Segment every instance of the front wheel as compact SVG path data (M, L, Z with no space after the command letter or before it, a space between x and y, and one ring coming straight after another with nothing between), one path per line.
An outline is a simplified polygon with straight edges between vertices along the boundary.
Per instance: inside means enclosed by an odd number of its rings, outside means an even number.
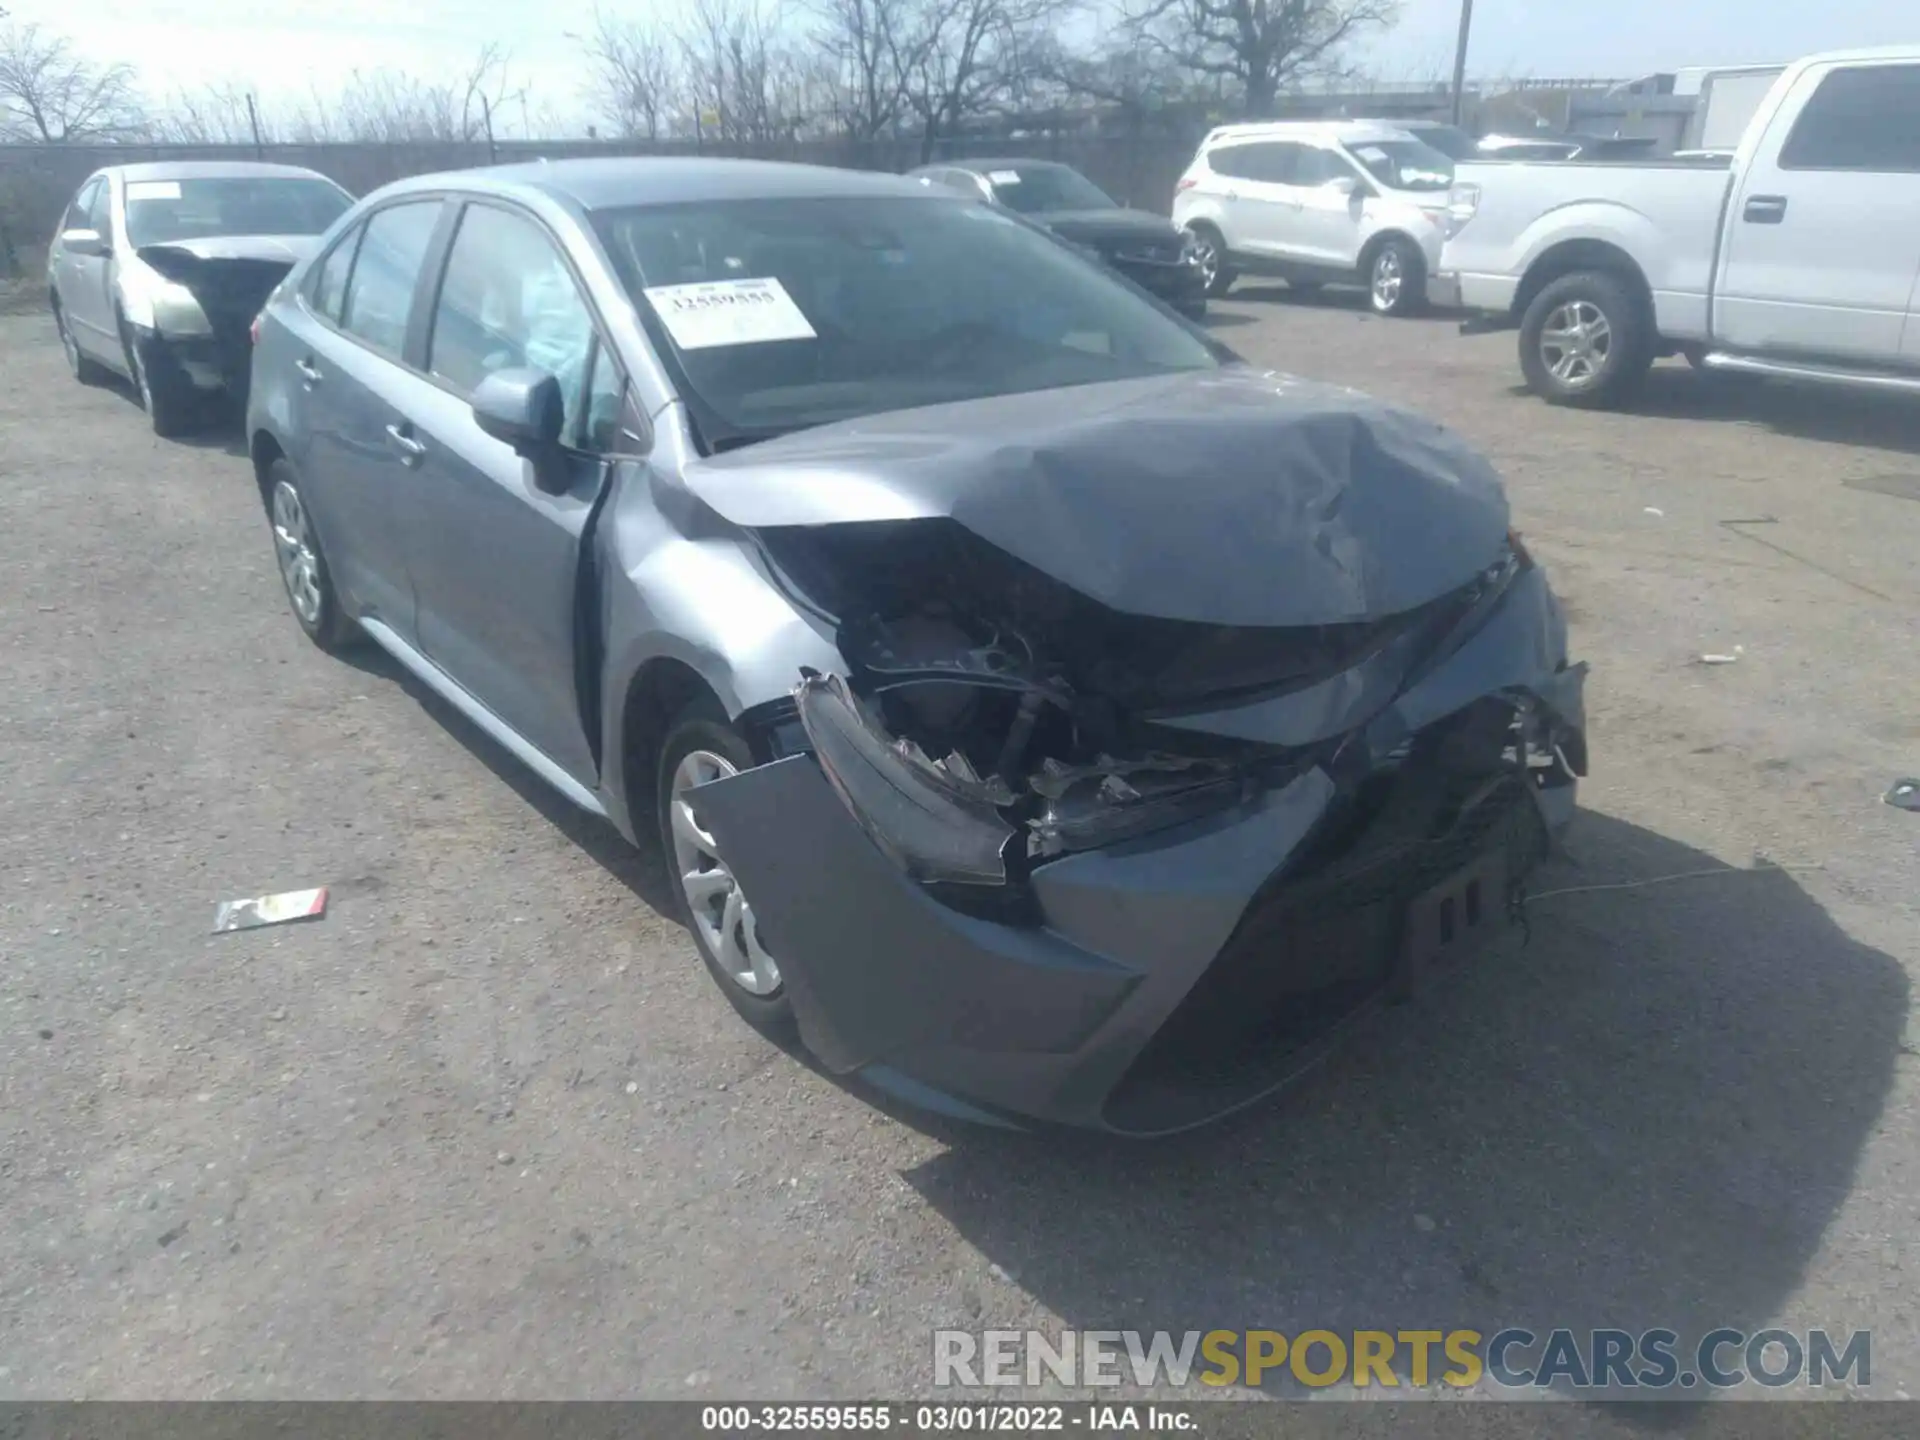
M1607 272L1580 272L1552 282L1534 298L1522 318L1518 353L1528 388L1552 404L1607 409L1624 402L1641 385L1652 365L1655 334L1648 306L1624 278Z
M1424 255L1411 241L1394 237L1383 243L1375 253L1368 268L1369 303L1376 313L1394 317L1404 317L1418 312L1425 299L1426 271Z
M758 1030L779 1037L792 1026L792 1009L777 962L762 942L756 917L701 813L696 788L753 766L747 742L729 724L716 702L695 702L670 726L661 751L657 780L659 830L682 913L706 968L735 1010Z
M196 419L194 394L190 383L158 337L143 343L138 336L128 335L126 347L132 379L154 434L162 438L174 438L189 433Z

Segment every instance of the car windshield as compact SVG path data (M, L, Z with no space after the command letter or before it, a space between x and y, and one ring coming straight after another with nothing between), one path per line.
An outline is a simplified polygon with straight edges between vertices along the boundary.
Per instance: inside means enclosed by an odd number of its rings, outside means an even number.
M1118 208L1115 201L1077 171L1062 165L1012 165L1004 167L988 167L983 170L998 202L1017 212L1028 214L1055 211L1089 210Z
M218 237L268 235L313 235L321 233L352 205L351 197L330 182L316 178L260 176L236 177L128 180L125 191L127 236L133 247Z
M668 359L709 449L865 414L999 395L1217 367L1227 353L1114 278L1027 223L961 199L833 196L684 203L599 214L595 226L657 349Z
M1412 191L1446 191L1451 187L1454 177L1454 164L1446 155L1419 140L1410 138L1370 140L1349 145L1348 150L1378 182L1392 189Z

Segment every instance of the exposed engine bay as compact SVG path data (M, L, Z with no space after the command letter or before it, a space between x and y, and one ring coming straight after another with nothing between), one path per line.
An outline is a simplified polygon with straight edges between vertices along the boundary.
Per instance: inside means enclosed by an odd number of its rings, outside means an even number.
M922 881L999 886L1052 857L1110 845L1227 808L1340 756L1352 725L1307 744L1262 743L1161 723L1176 716L1295 693L1370 663L1391 671L1386 698L1459 632L1518 562L1511 554L1459 590L1407 613L1350 624L1287 628L1236 627L1128 616L1107 609L947 520L917 520L761 531L759 539L796 598L833 621L848 675L808 674L794 696L807 736L855 814L880 818L871 835ZM1474 763L1491 774L1512 773L1529 763L1521 709L1497 704L1494 735L1480 735Z

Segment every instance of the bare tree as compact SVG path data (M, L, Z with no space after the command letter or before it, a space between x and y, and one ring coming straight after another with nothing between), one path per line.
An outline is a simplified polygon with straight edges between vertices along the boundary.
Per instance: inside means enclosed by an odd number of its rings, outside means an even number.
M699 131L725 141L758 142L792 138L806 117L786 109L802 88L796 85L797 58L757 0L697 0L679 40L685 63L687 86Z
M920 128L922 162L930 160L938 140L958 133L965 123L991 113L1034 74L1034 61L1048 52L1044 42L1050 29L1075 8L1075 0L923 0L917 25L907 39L903 65L907 78L905 102Z
M621 137L657 140L672 127L681 89L680 50L673 37L643 19L631 20L596 11L594 29L583 39L592 75L587 90L596 114L611 123Z
M1147 0L1129 12L1130 27L1145 45L1163 52L1184 69L1239 82L1246 114L1255 118L1270 114L1279 88L1294 78L1332 65L1343 46L1368 30L1389 26L1398 14L1398 0Z
M926 34L915 0L813 0L814 43L832 68L838 120L846 135L866 142L892 130L905 113L910 69L916 57L915 41Z
M48 143L134 136L144 128L134 69L126 64L99 66L75 54L69 41L32 23L0 26L0 136Z
M207 145L241 145L255 142L255 116L250 111L250 94L246 87L232 82L215 83L195 92L179 91L161 104L148 127L154 139L167 143ZM276 137L265 115L258 116L259 141L272 144Z
M471 142L487 138L492 114L520 98L525 89L511 88L509 58L499 46L484 46L468 69L456 80L436 83L390 70L354 71L341 91L329 100L316 93L309 104L298 107L287 129L295 140L320 143L335 141L394 143L427 141Z

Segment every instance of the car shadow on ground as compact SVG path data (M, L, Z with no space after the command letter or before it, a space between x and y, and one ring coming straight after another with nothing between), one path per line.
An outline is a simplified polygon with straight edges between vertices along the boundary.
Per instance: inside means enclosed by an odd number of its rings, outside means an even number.
M1920 405L1912 396L1856 390L1821 384L1765 380L1761 378L1697 371L1683 361L1656 364L1640 393L1620 408L1627 416L1756 424L1790 437L1920 455ZM1530 394L1524 385L1514 385L1511 392L1522 397Z
M338 657L360 672L395 684L529 806L661 916L682 924L670 879L658 846L634 847L607 820L588 814L569 802L463 714L377 646L369 643L353 646Z
M1851 940L1788 872L1775 869L1631 889L1548 896L1545 891L1716 868L1711 857L1617 818L1582 814L1563 859L1537 877L1529 942L1503 944L1449 984L1364 1025L1340 1054L1282 1098L1214 1128L1152 1144L923 1125L950 1147L905 1177L984 1256L1074 1329L1468 1329L1668 1326L1689 1346L1714 1326L1763 1329L1796 1288L1849 1190L1861 1150L1877 1126L1902 1048L1909 982L1896 960ZM1667 1428L1672 1409L1640 1405L1634 1423Z
M213 401L208 403L196 426L187 433L168 438L164 443L202 450L214 450L235 458L245 458L249 456L242 410L229 401ZM143 426L148 424L139 394L132 382L116 374L101 383L101 388L110 392L133 408Z

